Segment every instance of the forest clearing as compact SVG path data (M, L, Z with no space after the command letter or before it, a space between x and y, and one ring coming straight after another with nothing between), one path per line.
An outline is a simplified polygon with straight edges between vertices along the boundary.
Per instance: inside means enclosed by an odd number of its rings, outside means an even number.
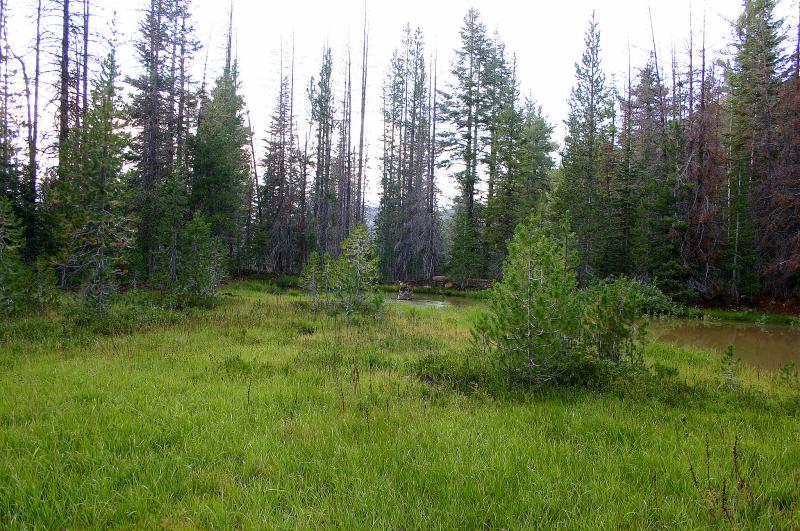
M219 306L132 334L61 336L40 319L3 328L0 393L0 526L14 528L33 523L48 529L68 523L77 528L259 528L265 521L276 527L531 528L698 527L792 528L798 525L800 409L797 379L740 366L736 374L741 387L724 386L719 354L650 343L645 354L648 367L675 367L676 373L599 384L593 389L571 387L536 391L507 390L482 373L480 360L462 359L481 305L430 307L387 305L383 323L367 318L346 326L342 319L310 312L306 297L257 282L238 282L224 289Z
M398 7L378 0L298 0L280 3L245 0L0 0L0 529L213 529L308 528L447 529L800 528L800 14L796 0L565 1L553 3L483 0L408 0Z

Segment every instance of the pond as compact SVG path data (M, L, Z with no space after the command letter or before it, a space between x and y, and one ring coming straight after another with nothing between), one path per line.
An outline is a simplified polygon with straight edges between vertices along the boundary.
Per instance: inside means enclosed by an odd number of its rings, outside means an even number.
M395 297L387 297L386 302L416 307L426 307L441 308L451 306L473 306L479 304L480 300L463 297L454 297L429 294L425 294L408 301L397 300Z
M654 341L709 350L722 354L728 345L733 345L735 349L735 356L749 365L766 370L779 370L791 362L800 368L800 328L791 326L761 325L750 323L734 323L728 322L674 319L652 321L649 326L650 338ZM389 303L415 307L443 308L451 306L473 306L481 304L481 300L459 297L453 297L425 294L408 301L399 301L395 298L386 297Z
M796 366L800 366L800 328L787 326L772 326L744 323L709 322L697 320L669 320L651 322L649 328L651 338L656 341L683 346L695 347L722 353L728 345L734 345L735 356L749 365L768 370L778 370L793 362Z

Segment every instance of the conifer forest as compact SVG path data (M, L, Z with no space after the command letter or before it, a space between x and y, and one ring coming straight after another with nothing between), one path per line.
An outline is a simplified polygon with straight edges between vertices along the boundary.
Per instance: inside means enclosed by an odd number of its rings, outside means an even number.
M605 39L626 24L575 5L583 40L573 58L556 42L523 49L480 13L487 3L448 12L461 28L447 39L417 27L410 6L392 35L371 28L372 16L389 6L369 0L349 24L347 46L325 35L301 44L287 27L279 51L238 37L239 0L134 0L137 20L119 22L108 0L0 0L0 528L667 528L794 529L800 526L800 379L800 10L795 0L739 0L722 39L707 35L706 19L722 17L697 4L672 31L672 49L657 40L652 5L646 42L629 43L626 69L610 68ZM542 104L523 66L545 53L574 68L563 114ZM249 48L275 83L260 92L245 90L249 73L240 55ZM538 2L509 2L503 17L534 17ZM213 7L215 40L199 29ZM316 45L312 65L294 50ZM268 18L273 2L256 8ZM551 72L536 72L542 88Z
M800 190L798 183L798 53L791 21L776 17L774 1L747 1L732 28L729 56L709 57L699 29L683 57L659 58L654 50L646 64L631 65L626 79L610 79L603 71L601 25L594 17L586 25L584 53L577 59L563 145L554 139L554 126L517 80L518 53L507 50L500 34L491 35L473 8L464 17L452 64L438 65L421 31L407 25L384 72L381 93L367 94L369 39L366 20L359 50L348 50L344 70L334 58L337 52L324 46L317 76L296 80L291 55L279 67L281 78L267 130L252 131L241 90L231 25L222 69L195 80L192 65L203 58L200 37L193 32L192 2L181 0L144 1L135 45L137 63L120 68L115 51L119 37L93 25L91 0L36 1L32 6L4 1L0 20L7 21L9 10L25 10L38 29L30 52L9 47L10 24L0 26L2 82L1 174L3 250L28 267L55 274L62 289L91 283L98 294L126 285L170 286L182 278L181 251L206 232L218 244L207 267L218 267L237 277L249 273L299 274L312 252L333 256L355 225L370 221L384 281L421 281L445 274L461 285L469 279L499 279L513 229L533 212L569 220L581 283L621 275L647 279L672 296L691 301L797 297L800 264ZM383 129L365 132L365 100L380 100ZM451 205L442 204L437 190L447 180L458 190ZM368 203L365 192L368 178L379 190L377 205Z

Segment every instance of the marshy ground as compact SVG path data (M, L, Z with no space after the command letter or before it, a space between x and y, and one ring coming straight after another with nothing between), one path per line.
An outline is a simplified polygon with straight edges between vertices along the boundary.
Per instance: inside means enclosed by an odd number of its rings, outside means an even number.
M738 367L734 382L720 376L720 358L711 352L652 343L645 352L653 377L586 388L499 391L469 363L470 326L481 310L480 305L432 307L387 305L383 320L361 319L349 325L340 317L313 313L303 297L293 292L275 293L259 282L239 282L228 287L220 305L141 331L122 334L60 334L42 318L4 325L0 353L0 528L232 528L390 527L395 528L695 528L699 527L796 528L800 523L800 388L796 376Z

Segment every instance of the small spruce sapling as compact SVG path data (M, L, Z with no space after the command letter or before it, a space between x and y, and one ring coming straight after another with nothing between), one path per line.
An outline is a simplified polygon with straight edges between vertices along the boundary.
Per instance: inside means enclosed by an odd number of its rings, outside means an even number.
M574 266L576 257L556 239L548 235L540 216L533 216L525 223L518 226L509 246L509 255L504 266L502 280L495 285L490 294L489 310L475 328L474 335L483 338L490 349L497 353L501 365L513 378L532 383L544 383L555 379L581 356L577 343L580 329L580 310Z
M348 317L354 313L376 313L379 309L383 299L376 289L379 277L379 266L373 242L370 239L366 226L361 224L353 229L348 237L342 244L342 253L333 265L333 282L336 304Z
M183 232L179 262L179 275L178 279L181 291L185 301L188 305L207 306L213 306L217 299L217 291L225 276L222 242L219 238L213 236L211 225L200 212L195 212L192 218L186 225Z

